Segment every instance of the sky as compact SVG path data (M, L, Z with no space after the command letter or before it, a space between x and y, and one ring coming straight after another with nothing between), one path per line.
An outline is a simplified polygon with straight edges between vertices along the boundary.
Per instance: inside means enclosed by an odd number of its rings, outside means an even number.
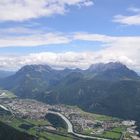
M0 69L7 70L17 70L25 65L34 64L47 64L55 68L61 69L62 68L79 68L86 69L92 64L114 62L118 61L124 64L138 72L140 72L140 0L1 0L0 3Z

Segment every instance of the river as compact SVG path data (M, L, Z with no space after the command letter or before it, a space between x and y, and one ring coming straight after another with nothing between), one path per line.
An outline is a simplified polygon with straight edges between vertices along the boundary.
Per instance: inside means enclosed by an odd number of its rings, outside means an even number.
M67 117L66 117L62 114L58 112L50 111L47 112L53 114L60 116L66 123L68 127L68 131L67 129L68 133L70 133L76 136L82 138L86 138L93 139L96 140L94 139L99 140L111 140L109 139L102 138L91 136L85 135L74 132L72 123L69 121Z

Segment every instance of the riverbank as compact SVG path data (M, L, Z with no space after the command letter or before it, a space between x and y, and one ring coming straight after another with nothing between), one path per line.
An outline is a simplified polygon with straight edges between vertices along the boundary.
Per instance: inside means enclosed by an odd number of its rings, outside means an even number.
M58 112L50 111L48 111L48 113L57 115L63 119L66 123L68 127L68 133L69 133L81 138L93 139L96 140L111 140L109 139L108 139L97 137L85 135L76 133L77 132L74 132L72 123L67 119L69 118L67 118L62 114Z

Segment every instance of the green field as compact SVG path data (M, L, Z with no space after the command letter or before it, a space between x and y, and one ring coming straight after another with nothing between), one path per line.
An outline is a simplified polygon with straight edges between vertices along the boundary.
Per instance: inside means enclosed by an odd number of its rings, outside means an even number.
M50 125L50 123L46 120L40 119L40 120L24 119L15 118L11 118L11 116L6 116L7 115L3 116L0 116L0 121L1 121L16 129L20 131L25 132L32 135L36 137L39 137L39 140L47 140L45 139L54 140L74 140L74 137L73 136L66 133L66 130L65 133L55 132L45 131L47 130L43 131L37 131L36 128L37 127ZM30 127L29 130L27 130L23 128L19 127L22 125L31 125L31 129Z
M68 134L66 128L63 128L60 124L59 127L55 125L56 131L51 131L47 129L44 128L47 126L53 126L53 123L51 124L49 119L41 119L37 120L33 119L27 119L13 118L10 116L6 115L4 116L0 116L0 121L1 121L7 124L20 131L22 131L40 138L39 140L44 140L48 138L50 140L56 140L54 139L61 140L70 140L74 139L73 136ZM94 136L106 138L118 140L126 129L124 126L120 126L112 128L108 130L106 130L100 134L96 134L96 130L97 132L99 128L98 126L93 128L88 128L83 131L83 134L90 135L94 135ZM68 106L66 107L70 109L73 108L77 110L77 112L80 112L81 116L87 117L88 118L92 120L101 121L120 121L120 119L108 116L89 113L85 112L77 107L73 106ZM93 134L94 132L95 134L95 135ZM43 126L43 130L42 128ZM27 128L29 129L26 129Z
M121 136L121 133L116 132L112 131L106 131L102 136L101 134L102 137L114 139L119 140Z
M27 122L36 126L42 125L40 126L49 125L51 124L46 120L42 119L38 120L28 119L26 119L26 123Z
M95 119L101 121L112 121L115 120L113 121L117 120L121 120L118 118L105 115L103 115L92 113L86 112L78 107L76 106L63 105L66 107L70 109L77 109L77 111L81 113L81 115L90 117L94 119L95 121Z
M126 129L123 125L122 127L118 127L111 130L114 132L116 132L120 133L126 130Z
M16 98L16 95L13 95L15 94L7 90L0 90L0 98ZM1 96L1 94L2 94L2 95Z

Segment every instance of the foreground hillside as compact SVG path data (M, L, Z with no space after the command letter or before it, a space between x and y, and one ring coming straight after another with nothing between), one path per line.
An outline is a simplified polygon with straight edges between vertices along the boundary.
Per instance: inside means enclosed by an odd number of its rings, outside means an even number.
M10 126L5 124L6 123L0 122L0 139L3 140L35 140L35 137L32 136L28 134L17 130Z
M90 68L86 70L74 69L55 70L50 67L46 65L33 65L25 66L22 68L14 75L4 79L0 83L1 87L12 91L18 96L24 98L32 98L46 102L52 104L62 103L63 104L77 105L87 111L93 112L115 116L122 117L126 119L135 119L140 121L140 111L139 113L140 107L140 78L137 73L131 70L124 65L120 63L114 63L112 62L107 64L98 64L90 66Z

